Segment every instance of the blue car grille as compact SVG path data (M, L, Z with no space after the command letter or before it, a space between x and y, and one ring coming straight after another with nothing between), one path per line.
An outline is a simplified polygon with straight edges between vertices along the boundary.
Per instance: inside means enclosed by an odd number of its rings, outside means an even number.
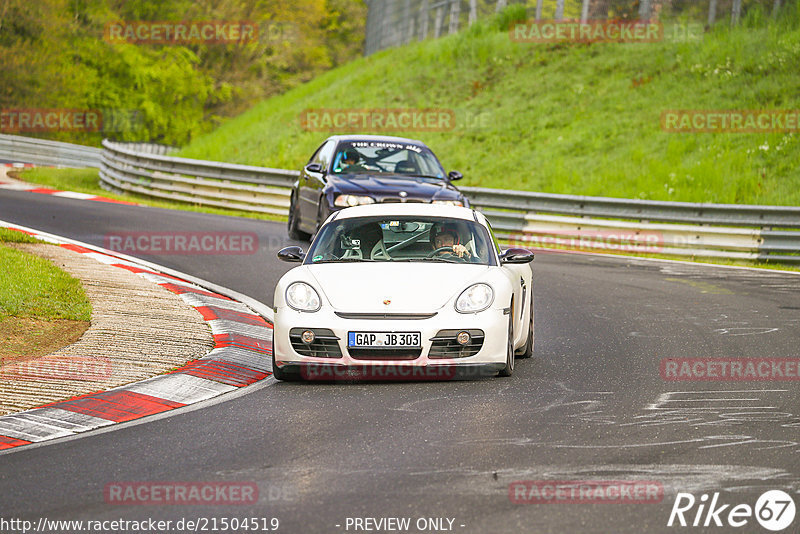
M381 199L381 203L424 203L429 201L421 199L412 198L390 197L385 197Z

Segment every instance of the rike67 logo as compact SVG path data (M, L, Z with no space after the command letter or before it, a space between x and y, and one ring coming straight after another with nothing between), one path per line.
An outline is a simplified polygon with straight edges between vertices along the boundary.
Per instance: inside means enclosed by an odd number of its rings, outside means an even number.
M667 526L678 525L684 527L690 525L694 527L731 527L736 528L745 526L754 518L764 529L777 532L785 529L793 523L796 511L795 503L791 496L782 490L769 490L761 495L757 500L754 506L744 503L733 505L720 503L720 492L715 492L709 501L709 494L702 494L698 500L693 494L680 492L677 495L671 511Z

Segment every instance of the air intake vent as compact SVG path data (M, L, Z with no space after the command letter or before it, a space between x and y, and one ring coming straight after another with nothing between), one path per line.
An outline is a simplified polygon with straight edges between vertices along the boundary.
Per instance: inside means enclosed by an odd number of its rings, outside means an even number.
M347 349L352 358L360 360L411 360L419 358L421 354L421 348L393 348L389 349L383 348L359 348L351 347Z
M432 342L428 357L431 359L439 359L462 358L476 355L480 350L483 344L484 338L484 331L477 329L471 329L467 330L440 330L435 337L430 339ZM470 339L467 344L462 345L457 342L456 338L459 333L465 331L470 335Z
M339 338L329 329L313 328L291 328L289 335L290 341L293 348L300 355L309 357L330 358L341 358L342 354L339 345ZM302 333L307 330L311 330L315 334L314 339L311 343L304 343L301 338Z
M421 199L410 198L390 197L386 197L380 200L383 203L425 203L425 201Z

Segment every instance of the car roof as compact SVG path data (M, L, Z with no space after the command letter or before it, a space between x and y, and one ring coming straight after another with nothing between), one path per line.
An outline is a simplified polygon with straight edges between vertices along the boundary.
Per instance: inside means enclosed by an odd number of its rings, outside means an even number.
M452 218L468 220L475 220L475 213L473 209L457 206L422 203L382 203L376 204L357 206L345 208L339 211L336 219L381 216L422 216Z
M371 135L365 135L351 134L349 135L335 135L328 138L328 140L333 140L341 142L366 141L381 141L399 143L406 143L419 145L427 147L427 145L423 142L418 140L407 138L391 136Z

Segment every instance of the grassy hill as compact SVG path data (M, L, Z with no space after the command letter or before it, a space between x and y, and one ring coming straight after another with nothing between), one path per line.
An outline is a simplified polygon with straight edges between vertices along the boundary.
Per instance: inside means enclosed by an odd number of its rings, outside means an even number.
M299 169L328 133L303 130L299 119L307 108L441 108L454 111L458 127L448 132L398 132L396 134L424 140L439 156L447 170L456 169L465 173L461 184L559 193L683 201L800 205L800 136L796 133L667 133L661 127L661 111L673 109L732 110L759 109L800 109L800 19L796 10L784 13L778 21L769 21L755 11L736 29L722 24L692 40L670 39L657 43L532 44L511 42L506 28L514 13L512 9L489 21L481 22L460 33L383 52L348 63L282 95L261 102L208 135L197 138L179 154L188 157L294 169ZM665 34L674 35L668 23Z

